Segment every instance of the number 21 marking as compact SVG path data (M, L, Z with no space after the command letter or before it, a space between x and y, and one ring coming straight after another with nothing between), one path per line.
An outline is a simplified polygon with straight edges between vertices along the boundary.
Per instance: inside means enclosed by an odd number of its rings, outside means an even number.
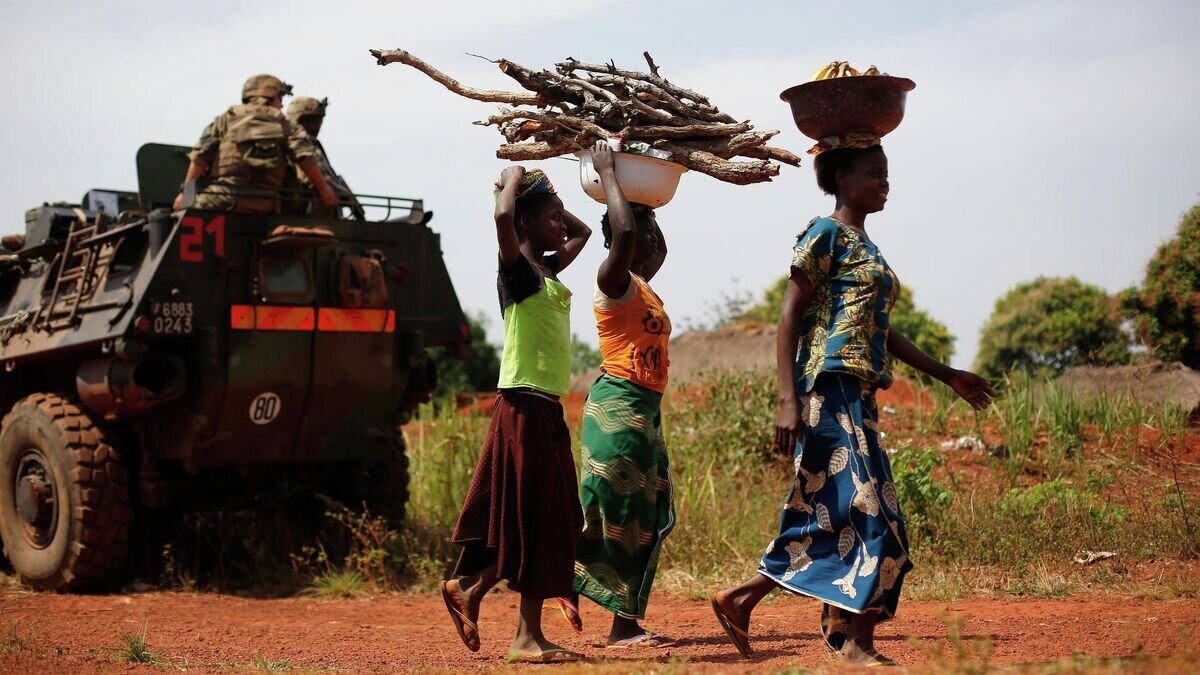
M206 234L212 236L214 252L217 257L225 257L225 218L223 214L205 224L202 218L195 216L186 216L181 220L179 237L180 247L179 257L182 262L204 262L204 240Z

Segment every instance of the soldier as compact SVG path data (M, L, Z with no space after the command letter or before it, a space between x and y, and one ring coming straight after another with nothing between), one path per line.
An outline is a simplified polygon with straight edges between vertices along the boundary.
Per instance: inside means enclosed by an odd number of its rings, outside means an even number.
M292 125L302 127L310 137L315 148L315 156L325 180L334 192L344 203L348 203L354 217L360 220L366 219L363 210L345 180L334 171L318 137L325 116L328 103L327 97L320 100L309 97L294 97L287 108L287 118ZM303 171L296 170L294 173L302 190L310 191L314 188ZM311 215L328 215L329 209L322 209L314 205Z
M272 75L262 74L250 77L243 86L242 105L234 105L207 126L189 156L191 160L184 183L207 177L211 180L197 196L193 205L198 208L262 214L278 211L277 193L284 185L290 161L294 162L311 182L323 204L333 208L338 200L322 175L312 140L302 128L290 124L282 112L283 96L291 94L291 87ZM182 190L173 203L176 210L182 209Z

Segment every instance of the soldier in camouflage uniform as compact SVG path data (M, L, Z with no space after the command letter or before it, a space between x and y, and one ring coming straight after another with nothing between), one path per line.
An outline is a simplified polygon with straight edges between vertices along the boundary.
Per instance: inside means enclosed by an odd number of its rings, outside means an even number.
M318 136L324 120L328 103L326 98L319 100L309 97L294 97L288 107L286 116L292 125L303 128L312 140L315 150L315 156L326 181L334 192L344 204L348 204L354 217L360 220L366 219L363 210L346 182L333 168ZM308 200L300 207L301 211L317 216L340 215L340 209L330 209L321 204ZM314 189L312 183L302 171L298 169L293 172L298 188L306 193L311 193Z
M290 124L282 111L282 97L291 93L291 87L272 75L261 74L250 77L243 86L242 105L234 105L207 126L189 156L191 160L184 183L208 177L209 183L196 195L195 208L260 214L279 212L278 196L293 162L310 181L322 203L331 208L337 204L337 198L323 177L312 140L303 128ZM173 204L177 211L184 205L182 191Z

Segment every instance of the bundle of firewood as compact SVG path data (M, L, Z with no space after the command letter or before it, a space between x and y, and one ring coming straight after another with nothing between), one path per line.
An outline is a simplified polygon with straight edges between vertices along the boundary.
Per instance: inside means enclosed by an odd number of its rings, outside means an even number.
M745 184L769 181L780 172L777 161L798 167L800 159L791 152L765 144L779 131L754 131L751 124L726 115L701 94L679 86L662 77L649 53L644 53L650 73L619 69L612 63L601 65L584 63L571 58L555 65L555 71L536 71L508 60L495 61L502 72L515 80L525 91L515 92L477 89L465 86L405 50L369 50L379 64L402 63L415 68L462 97L512 106L476 124L497 127L507 142L496 151L499 158L517 161L541 160L592 147L595 141L619 137L626 142L639 141L670 154L670 160L728 183ZM745 157L750 161L732 161L733 157Z

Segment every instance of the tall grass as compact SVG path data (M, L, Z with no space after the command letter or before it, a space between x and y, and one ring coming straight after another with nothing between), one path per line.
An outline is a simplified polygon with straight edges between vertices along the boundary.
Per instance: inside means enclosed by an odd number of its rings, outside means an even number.
M886 415L883 431L906 430L889 438L913 437L893 451L891 462L918 569L915 579L929 573L930 583L913 585L922 597L941 597L980 588L1047 594L1065 592L1054 570L1069 568L1071 558L1083 550L1112 550L1124 557L1200 556L1200 495L1172 453L1191 431L1186 413L1117 396L1078 398L1050 383L1017 375L1005 383L1004 396L987 413L975 414L943 388L922 391L923 405ZM793 482L791 458L774 456L775 381L769 373L705 374L695 386L671 391L664 402L664 429L671 465L677 522L663 549L657 588L697 596L752 574L763 549L775 535L781 507ZM251 559L237 564L278 571L288 567L314 594L343 596L407 586L428 590L448 574L459 549L449 541L491 420L446 406L426 405L406 429L411 476L407 521L399 529L370 516L327 507L320 526L305 540L277 546L254 545ZM232 536L261 542L261 529L226 530L227 522L209 518L197 537L212 541L216 564L232 565L223 548ZM992 452L983 455L938 451L938 436L971 433L984 439ZM966 570L1003 569L995 583L942 583ZM193 569L172 569L179 578L205 578ZM278 550L301 553L280 566ZM571 430L578 451L578 429Z

